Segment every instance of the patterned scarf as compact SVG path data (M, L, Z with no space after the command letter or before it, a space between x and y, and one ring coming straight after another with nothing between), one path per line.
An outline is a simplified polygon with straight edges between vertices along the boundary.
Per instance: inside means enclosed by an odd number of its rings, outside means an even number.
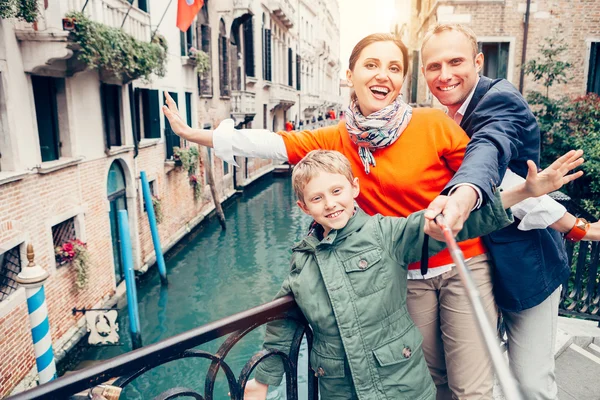
M370 172L370 164L375 168L376 164L372 152L378 149L386 147L392 144L396 141L407 126L411 119L412 115L412 107L403 101L400 95L395 101L382 109L365 117L360 111L358 105L355 100L352 100L346 113L346 127L352 141L359 147L358 152L367 174Z

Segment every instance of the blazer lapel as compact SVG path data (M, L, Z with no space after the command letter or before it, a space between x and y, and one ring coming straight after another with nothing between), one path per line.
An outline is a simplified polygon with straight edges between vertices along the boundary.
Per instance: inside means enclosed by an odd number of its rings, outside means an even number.
M487 93L491 86L493 86L493 80L485 76L481 76L472 98L462 119L460 126L471 136L466 128L469 119L476 106L477 106L482 97Z

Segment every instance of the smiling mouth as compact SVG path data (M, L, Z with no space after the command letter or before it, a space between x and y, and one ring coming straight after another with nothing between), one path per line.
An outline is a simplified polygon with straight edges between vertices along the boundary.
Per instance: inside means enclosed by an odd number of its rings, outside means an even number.
M389 88L381 86L373 86L369 88L374 96L378 99L383 99L389 94L391 90Z
M457 87L460 84L454 84L456 85L442 87L438 87L439 89L440 90L444 92L450 91Z
M337 211L333 213L326 216L326 218L331 219L335 218L342 214L343 210L338 210L340 211Z

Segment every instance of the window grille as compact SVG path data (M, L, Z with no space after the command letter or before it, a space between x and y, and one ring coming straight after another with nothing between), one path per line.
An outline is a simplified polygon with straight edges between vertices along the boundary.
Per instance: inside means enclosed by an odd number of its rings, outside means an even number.
M0 255L0 302L5 299L19 287L15 279L21 270L21 262L19 246L17 246Z

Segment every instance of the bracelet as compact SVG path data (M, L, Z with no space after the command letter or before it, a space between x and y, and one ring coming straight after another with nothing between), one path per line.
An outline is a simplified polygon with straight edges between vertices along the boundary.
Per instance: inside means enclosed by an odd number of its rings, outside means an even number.
M575 223L571 230L564 237L572 242L578 242L584 238L590 228L590 223L583 218L577 218Z

